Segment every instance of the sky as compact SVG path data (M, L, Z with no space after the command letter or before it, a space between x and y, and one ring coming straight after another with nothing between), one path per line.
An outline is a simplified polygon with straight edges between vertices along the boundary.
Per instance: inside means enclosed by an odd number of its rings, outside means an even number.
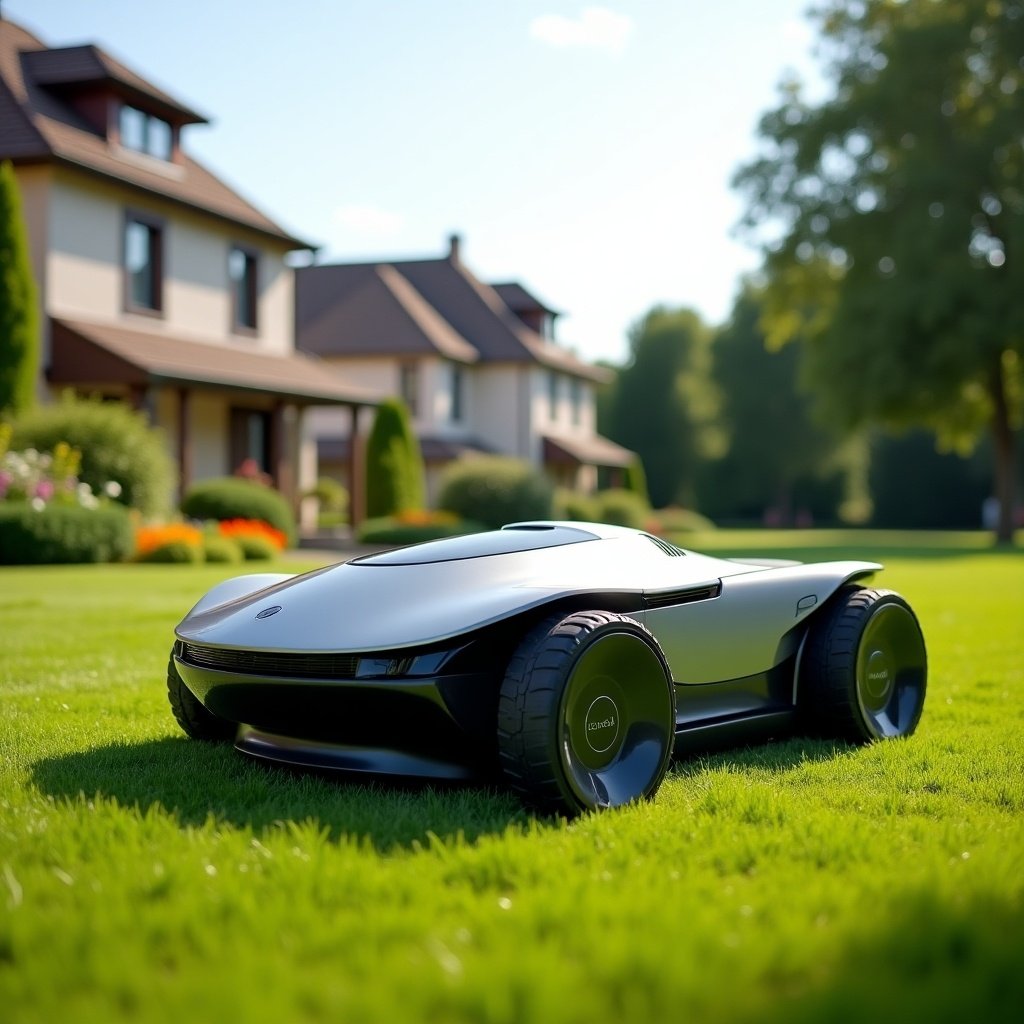
M759 255L734 234L743 200L729 185L734 169L755 154L757 119L777 102L778 82L791 73L819 88L806 0L609 0L606 5L546 0L145 0L3 0L3 12L53 46L93 42L211 120L184 132L185 149L299 238L319 246L318 263L441 257L452 233L462 236L462 260L484 282L518 281L559 313L557 339L588 360L627 361L629 328L656 304L691 307L712 325L727 319L740 279L758 266Z

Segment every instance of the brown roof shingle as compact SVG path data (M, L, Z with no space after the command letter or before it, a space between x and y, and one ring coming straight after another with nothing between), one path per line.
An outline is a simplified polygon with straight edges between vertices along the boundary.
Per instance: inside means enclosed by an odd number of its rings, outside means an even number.
M291 234L187 154L173 165L135 154L109 141L67 103L55 86L68 86L74 79L106 85L128 98L143 96L150 107L180 125L205 119L94 46L49 49L37 38L11 21L0 18L0 159L56 161L246 227L294 248L315 248ZM42 81L33 76L41 68Z
M444 258L371 264L337 264L299 268L296 272L297 347L324 356L399 356L434 351L452 358L470 361L445 349L435 325L445 324L445 339L455 338L474 351L479 362L538 363L580 378L604 382L608 372L588 363L527 327L493 288L477 279L460 260ZM431 311L430 327L422 317L410 316L410 307L401 297L415 296L417 309ZM404 330L396 329L396 309L402 307L405 315Z

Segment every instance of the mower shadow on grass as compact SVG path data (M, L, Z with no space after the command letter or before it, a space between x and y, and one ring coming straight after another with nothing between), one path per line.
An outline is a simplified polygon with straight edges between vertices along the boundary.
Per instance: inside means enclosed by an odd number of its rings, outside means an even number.
M685 752L673 761L667 778L689 778L706 774L709 770L726 769L739 771L759 770L763 772L785 772L807 763L832 761L855 752L859 747L837 740L824 740L798 735L754 745L741 747L703 745Z
M114 744L76 753L41 759L32 766L32 782L44 795L72 803L105 800L136 815L164 814L182 828L202 826L211 820L258 834L294 823L315 823L333 843L356 838L383 852L461 836L471 842L484 835L505 833L509 828L537 828L513 796L495 789L453 784L397 783L391 780L348 781L334 776L267 766L240 756L229 746L175 738L164 738L136 743Z

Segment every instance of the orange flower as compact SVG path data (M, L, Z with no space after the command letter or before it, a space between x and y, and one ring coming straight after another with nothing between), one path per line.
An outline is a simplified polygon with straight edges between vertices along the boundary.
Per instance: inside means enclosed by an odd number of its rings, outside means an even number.
M288 542L285 534L264 521L252 519L231 519L220 521L218 525L219 532L226 537L251 536L261 537L269 541L279 550L283 550Z
M155 526L140 526L136 528L135 537L137 555L142 556L165 545L175 541L180 541L193 546L199 546L202 542L202 534L200 530L187 524L179 523L174 523Z

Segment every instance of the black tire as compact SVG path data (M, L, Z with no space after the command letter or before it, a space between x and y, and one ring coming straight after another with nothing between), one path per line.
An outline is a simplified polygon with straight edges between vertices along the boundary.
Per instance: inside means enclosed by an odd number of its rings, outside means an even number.
M499 758L507 781L525 803L541 812L572 816L587 810L617 806L654 796L662 781L672 755L675 727L675 692L666 660L655 637L641 623L622 615L597 611L551 615L527 633L511 658L500 692L498 723Z
M169 702L176 721L190 738L208 741L221 742L233 741L237 731L237 724L214 715L206 709L184 683L178 672L172 655L169 659L167 673L167 686Z
M812 624L801 662L798 702L805 729L812 734L860 743L909 735L916 729L923 709L927 679L927 658L923 635L917 619L908 603L897 592L848 585L840 590Z

